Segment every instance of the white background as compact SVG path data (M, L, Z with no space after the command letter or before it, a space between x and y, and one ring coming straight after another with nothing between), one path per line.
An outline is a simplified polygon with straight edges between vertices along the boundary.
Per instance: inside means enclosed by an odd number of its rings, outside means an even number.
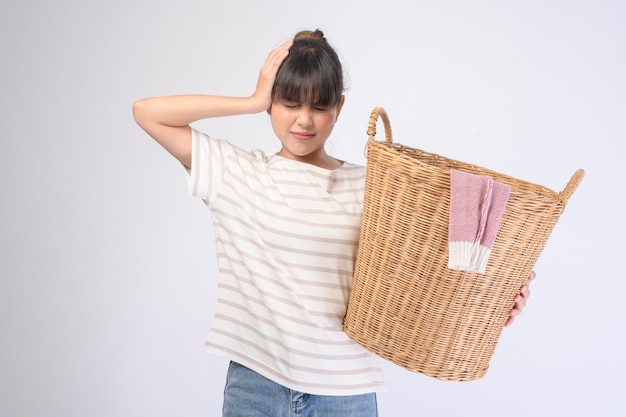
M203 353L203 341L212 321L216 284L213 239L208 212L199 200L188 196L181 167L133 123L132 101L148 96L187 93L246 95L254 90L257 73L269 50L302 28L321 28L342 57L349 79L346 106L327 149L337 157L361 163L370 111L377 105L388 109L397 142L473 163L560 191L577 168L585 168L586 176L557 225L537 266L530 304L514 325L503 332L486 377L469 383L443 382L384 363L389 390L378 397L381 416L624 416L624 321L624 176L622 149L626 135L626 3L620 0L440 1L169 1L3 0L0 9L0 337L0 417L220 416L226 360ZM247 148L277 149L266 113L258 115L199 122L197 127Z

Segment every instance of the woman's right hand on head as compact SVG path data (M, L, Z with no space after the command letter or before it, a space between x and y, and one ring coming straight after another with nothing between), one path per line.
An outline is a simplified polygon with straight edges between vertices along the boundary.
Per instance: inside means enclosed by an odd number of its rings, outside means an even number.
M259 77L257 83L255 92L252 94L251 98L259 101L259 108L266 110L270 108L271 104L271 96L272 90L278 69L288 54L293 41L294 40L288 40L270 52L259 72Z
M271 105L271 93L278 69L288 54L293 40L289 40L270 52L259 72L259 76L255 92L250 97L236 97L205 95L190 95L155 97L136 101L133 105L133 113L136 121L144 130L185 166L191 167L191 128L189 124L195 121L208 118L258 113L267 110Z

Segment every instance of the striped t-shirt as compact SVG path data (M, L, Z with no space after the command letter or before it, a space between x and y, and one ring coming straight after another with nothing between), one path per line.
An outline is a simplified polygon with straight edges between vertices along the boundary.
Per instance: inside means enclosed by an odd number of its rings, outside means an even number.
M290 389L317 395L351 395L385 390L378 359L347 337L342 325L350 289L358 239L366 168L345 162L339 169L330 170L275 155L267 157L260 151L246 152L223 140L215 140L200 132L192 130L192 166L188 173L189 192L202 198L212 213L219 270L218 295L215 317L206 344L207 351L225 356Z

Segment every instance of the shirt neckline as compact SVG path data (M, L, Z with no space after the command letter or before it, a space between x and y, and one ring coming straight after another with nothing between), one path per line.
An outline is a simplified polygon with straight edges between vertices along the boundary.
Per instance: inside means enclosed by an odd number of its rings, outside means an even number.
M336 158L341 164L339 167L332 169L323 168L316 165L305 162L299 161L282 156L275 153L268 158L268 162L271 162L273 160L280 161L284 161L300 167L304 166L306 169L316 171L321 173L330 174L338 172L346 167L348 163L346 161L340 160Z

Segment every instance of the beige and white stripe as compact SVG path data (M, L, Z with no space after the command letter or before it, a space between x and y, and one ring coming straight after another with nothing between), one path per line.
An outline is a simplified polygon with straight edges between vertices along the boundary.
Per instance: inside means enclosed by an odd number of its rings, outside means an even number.
M189 192L202 198L211 210L215 234L219 271L216 313L205 349L238 362L291 389L321 395L349 395L384 390L378 359L345 336L342 328L351 282L360 222L365 174L364 167L346 163L339 169L328 170L277 156L267 157L261 152L246 152L225 141L215 140L195 130L191 133L193 146L192 167L188 172Z

